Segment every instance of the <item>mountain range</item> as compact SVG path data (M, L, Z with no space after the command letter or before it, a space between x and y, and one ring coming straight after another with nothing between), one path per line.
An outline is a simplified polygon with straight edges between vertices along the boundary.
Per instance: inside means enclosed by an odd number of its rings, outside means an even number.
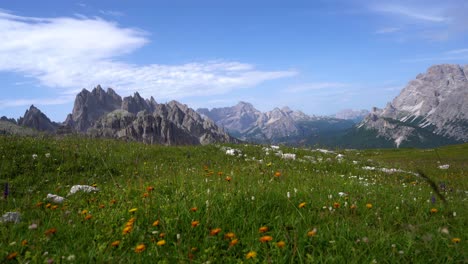
M106 137L139 141L151 144L179 145L184 144L236 143L242 141L258 143L300 145L319 145L331 147L373 148L378 147L430 147L464 142L468 142L468 66L443 64L430 67L427 72L418 75L406 85L399 95L383 109L373 107L370 112L366 110L343 110L332 116L320 116L310 115L284 107L265 112L261 112L248 102L239 102L236 106L209 109L205 108L194 110L176 101L158 104L154 98L144 99L138 93L123 98L110 88L105 91L99 85L91 91L84 89L77 94L72 111L63 123L54 123L35 106L31 106L19 120L4 117L0 118L0 134L9 134L22 133L34 136L39 131L60 134L78 133L94 137Z

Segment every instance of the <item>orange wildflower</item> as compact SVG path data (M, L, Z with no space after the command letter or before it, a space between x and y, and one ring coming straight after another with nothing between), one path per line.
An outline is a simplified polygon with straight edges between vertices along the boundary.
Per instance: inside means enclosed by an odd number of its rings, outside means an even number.
M144 251L146 248L147 247L143 244L140 244L136 246L135 251L136 253L140 253Z
M120 244L120 240L117 240L111 243L112 248L113 247L118 247Z
M118 201L114 199L110 201L111 206L112 205L116 203Z
M256 257L257 255L258 254L254 251L251 251L246 254L246 259L252 259Z
M154 226L155 227L160 225L160 221L158 220L157 220L153 222L152 226Z
M268 231L270 229L266 226L263 226L259 228L259 233L264 233Z
M232 177L228 176L224 179L229 182L232 180Z
M99 207L101 209L105 208L105 205L104 204L100 204Z
M26 240L22 240L21 244L22 246L26 246L28 243L28 241Z
M312 237L316 235L317 234L317 230L315 227L314 229L307 232L307 236Z
M192 221L191 224L192 227L197 227L199 225L199 221Z
M90 215L89 213L87 216L86 214L85 220L90 220L92 217L91 213Z
M430 211L431 214L434 214L438 212L438 209L436 208L431 208Z
M333 205L333 207L337 209L338 208L340 207L340 204L337 202L336 201Z
M55 228L51 228L47 230L46 229L45 235L51 235L56 233L57 231L57 229Z
M166 241L164 240L160 240L155 244L158 246L164 246L166 243Z
M235 246L237 243L238 245L239 240L236 238L235 238L231 240L229 244L230 247Z
M277 171L276 171L274 175L276 177L280 177L282 175L281 172Z
M43 202L39 202L35 205L38 207L41 207L44 203Z
M366 206L366 208L370 209L374 206L370 203L367 203Z
M16 258L18 254L18 252L12 252L14 253L10 253L6 258L7 260L11 260Z
M51 207L51 203L47 203L46 206L46 208L50 208Z
M455 243L456 244L461 242L461 239L459 238L452 238L451 242L452 240L452 243Z
M149 192L154 191L155 188L152 186L150 186L145 189Z
M143 196L143 198L147 198L149 195L149 193L144 193Z
M160 233L159 236L161 238L163 238L167 235L164 233Z
M276 246L279 248L284 248L286 244L284 241L280 241L276 243Z
M197 207L193 207L191 208L190 209L191 212L195 212L199 209Z
M350 209L354 209L353 210L357 208L358 207L354 204L353 203L350 207Z
M50 209L52 210L56 210L58 207L58 205L53 205L53 207L52 205Z
M304 208L306 206L306 202L303 202L299 204L298 207L300 208Z
M263 236L258 240L262 243L269 242L273 240L273 239L272 237L267 235L268 236Z
M216 174L218 174L218 176L222 176L223 174L224 173L220 171Z
M221 228L215 228L211 230L210 233L211 236L214 236L221 232Z
M132 231L133 227L131 226L126 226L123 230L122 234L128 234Z

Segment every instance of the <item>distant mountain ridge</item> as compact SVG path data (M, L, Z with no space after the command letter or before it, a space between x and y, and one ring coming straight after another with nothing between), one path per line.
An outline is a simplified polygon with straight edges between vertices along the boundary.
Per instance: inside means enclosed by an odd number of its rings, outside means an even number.
M310 116L300 111L292 111L289 107L277 108L263 113L255 108L252 104L240 101L237 105L231 107L215 108L211 109L203 108L197 109L197 112L211 119L230 133L240 138L240 139L257 143L276 143L295 144L303 140L308 136L321 133L321 131L329 129L339 123L346 128L350 128L355 123L331 117Z

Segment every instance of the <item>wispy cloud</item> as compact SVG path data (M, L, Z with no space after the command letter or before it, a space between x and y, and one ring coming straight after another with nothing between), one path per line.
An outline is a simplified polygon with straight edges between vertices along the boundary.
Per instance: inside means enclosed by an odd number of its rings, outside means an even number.
M318 82L314 83L307 83L291 86L284 90L286 92L297 93L310 91L317 90L325 90L323 89L329 90L337 88L342 88L351 86L350 84L335 82Z
M120 17L125 16L125 13L119 11L113 10L99 10L99 14L100 13L107 16Z
M376 34L384 34L393 33L401 30L399 29L401 28L395 27L384 27L386 28L382 28L375 31Z
M465 49L459 49L447 51L446 50L445 54L455 55L456 54L468 54L468 48L463 48Z
M411 8L406 6L400 5L392 5L384 4L382 5L376 5L372 7L375 11L401 16L412 19L424 21L440 23L443 22L448 22L449 18L437 13L422 9Z
M74 100L74 96L61 96L57 98L48 98L26 99L18 99L4 100L0 100L0 109L5 108L21 106L38 105L60 105L72 102Z
M294 76L298 73L293 70L267 71L257 69L254 65L242 62L221 60L194 62L177 65L156 64L138 65L127 63L118 58L122 55L131 53L148 43L148 33L139 29L122 27L115 23L107 21L101 18L73 17L43 18L18 16L0 10L0 72L15 72L37 80L41 85L58 88L65 95L70 95L84 87L90 88L98 84L114 87L117 91L127 94L137 90L144 96L152 95L161 99L177 99L183 97L196 95L201 96L226 93L232 90L253 87L265 81Z

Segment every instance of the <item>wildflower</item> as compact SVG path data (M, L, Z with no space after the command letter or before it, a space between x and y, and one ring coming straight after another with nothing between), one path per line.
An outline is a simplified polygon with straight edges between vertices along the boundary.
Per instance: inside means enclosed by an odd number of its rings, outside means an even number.
M270 229L266 226L263 226L259 228L259 233L264 233L268 231Z
M90 220L92 217L91 213L90 215L89 213L87 216L86 214L85 220Z
M147 198L149 195L149 193L144 193L143 196L143 198Z
M224 179L228 182L230 182L232 179L232 177L228 176Z
M164 233L160 233L159 236L161 238L163 238L167 235Z
M22 240L21 244L22 246L26 246L28 243L28 241L26 240Z
M222 176L223 174L224 173L220 171L216 174L219 176Z
M36 207L40 207L45 203L41 202L37 202L39 203L36 203Z
M120 244L120 240L117 240L111 243L112 248L113 247L118 247Z
M199 209L197 207L193 207L191 208L190 209L191 212L195 212Z
M276 246L279 248L284 248L286 244L284 241L280 241L276 243Z
M436 208L431 208L430 211L431 214L434 214L438 212L438 209Z
M58 205L53 205L53 207L52 205L50 209L52 210L56 210L58 207Z
M143 244L140 244L136 246L135 251L136 253L140 253L144 251L146 248L147 247Z
M82 210L81 214L87 214L88 212L88 210L84 209L86 210Z
M312 237L316 235L317 233L317 229L315 228L307 232L307 236Z
M370 203L367 203L366 206L367 209L370 209L374 206Z
M354 210L358 207L357 206L356 204L352 204L350 207L350 209Z
M135 208L133 208L128 211L131 213L133 213L137 211L139 209Z
M272 162L270 162L265 165L268 167L272 166Z
M236 237L236 236L233 232L229 232L225 234L224 237L224 238L228 239L232 239Z
M451 242L452 240L452 243L455 243L456 244L461 242L461 239L459 238L452 238Z
M287 197L289 200L290 196L290 192L287 192Z
M110 201L111 206L112 205L116 203L117 201L114 199Z
M55 228L51 228L47 230L46 229L45 235L52 235L56 233L57 231L57 229Z
M257 255L258 254L254 251L249 251L246 255L246 259L252 259L256 257Z
M51 207L51 203L47 203L46 206L46 208L50 208Z
M238 245L239 240L235 238L231 240L229 244L230 247L235 246L237 243Z
M336 209L340 207L340 204L337 202L336 201L333 205L334 208Z
M34 159L35 159L39 156L37 154L33 154L32 157Z
M105 208L105 205L104 204L100 204L99 207L101 209Z
M273 239L272 237L267 235L268 236L263 236L258 240L262 243L264 243L272 241Z
M277 171L276 171L274 175L276 177L280 177L281 176L281 172Z
M14 253L10 253L6 258L7 260L11 260L16 258L18 254L18 252L12 252Z
M221 228L215 228L211 230L210 233L211 236L214 236L221 232Z
M27 228L31 230L37 229L37 224L34 223L32 224Z
M303 202L299 204L298 207L300 208L304 208L306 206L306 202Z
M132 231L133 227L131 226L127 226L123 229L122 234L126 235L124 234L128 234Z
M51 154L50 153L46 153L45 156L46 158L50 158Z
M67 261L73 262L73 260L74 262L76 258L75 255L70 255L67 257Z
M145 189L149 192L154 191L155 188L152 186L150 186Z
M164 246L166 243L166 241L164 240L160 240L155 244L158 246Z
M159 226L160 222L160 220L157 220L153 222L152 226L156 227Z
M199 225L199 221L192 221L191 224L192 227L197 227Z

